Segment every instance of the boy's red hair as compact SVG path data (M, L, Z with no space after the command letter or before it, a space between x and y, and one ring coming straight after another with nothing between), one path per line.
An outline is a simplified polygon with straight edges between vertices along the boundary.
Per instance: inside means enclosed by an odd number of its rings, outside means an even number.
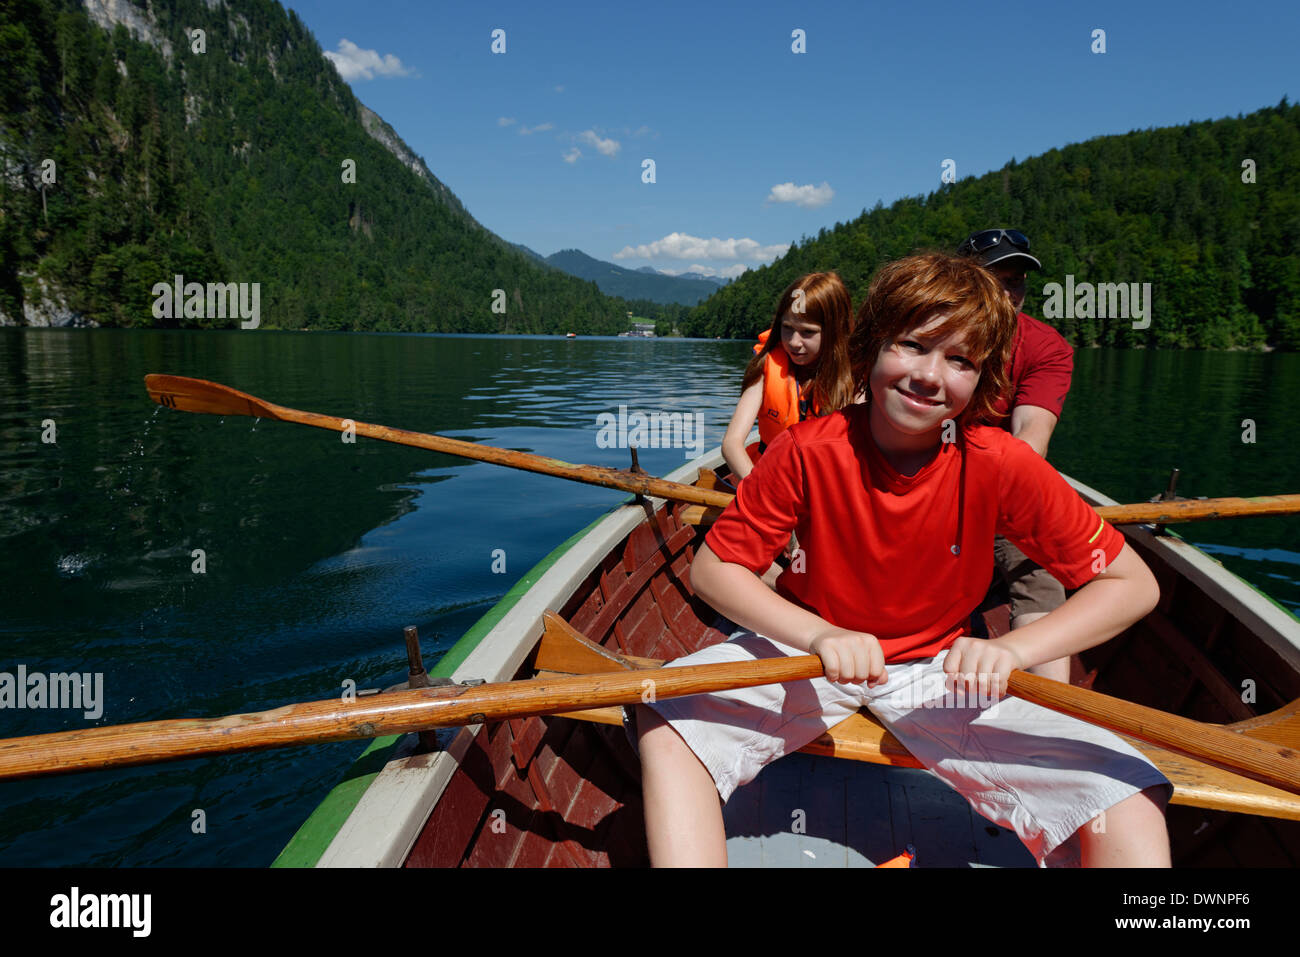
M798 289L804 292L803 313L793 313L796 320L819 324L821 328L821 342L809 398L823 415L849 405L853 397L852 379L850 374L849 345L854 319L851 297L841 278L834 272L818 272L805 275L791 283L779 299L764 347L748 364L742 382L742 391L761 379L767 355L775 349L781 348L781 323L786 314L791 312Z
M971 361L980 365L980 378L969 403L957 419L963 426L975 421L996 421L995 404L1009 386L1007 368L1018 324L1016 312L997 279L971 259L936 252L916 255L886 264L875 275L859 312L849 348L853 382L864 391L881 350L937 310L951 310L948 318L935 332L941 336L957 331L965 335Z

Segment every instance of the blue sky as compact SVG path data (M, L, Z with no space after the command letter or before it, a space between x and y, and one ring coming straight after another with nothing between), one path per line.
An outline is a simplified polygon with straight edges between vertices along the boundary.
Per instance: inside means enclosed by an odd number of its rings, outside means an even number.
M633 268L647 264L671 273L700 267L725 276L771 261L791 242L859 215L864 208L935 189L948 158L960 179L1093 136L1247 113L1298 95L1295 43L1300 36L1300 3L1229 3L871 3L437 3L412 0L321 0L294 7L365 104L383 116L486 227L545 255L570 247ZM492 53L494 29L505 30L505 53ZM642 183L644 159L654 160L655 183ZM1096 29L1105 30L1105 53L1092 53ZM804 30L806 53L793 53L795 29Z

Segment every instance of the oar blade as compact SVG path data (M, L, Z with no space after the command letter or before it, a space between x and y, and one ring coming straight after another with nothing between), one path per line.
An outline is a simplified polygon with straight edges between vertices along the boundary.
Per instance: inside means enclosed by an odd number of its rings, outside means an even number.
M151 400L165 407L182 411L221 415L238 415L265 418L278 418L277 406L235 389L205 380L165 374L150 374L145 376L145 386Z
M146 388L154 402L177 410L220 415L243 415L297 423L334 431L353 431L356 435L537 473L624 491L711 506L724 507L735 497L729 493L682 484L639 473L586 465L578 465L519 451L497 448L437 435L412 432L280 406L221 384L199 379L163 374L150 374L145 377Z

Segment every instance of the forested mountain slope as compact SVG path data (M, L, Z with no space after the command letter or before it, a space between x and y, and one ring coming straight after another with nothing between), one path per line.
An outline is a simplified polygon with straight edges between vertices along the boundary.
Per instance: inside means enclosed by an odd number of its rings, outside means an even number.
M357 101L298 16L268 0L63 0L0 0L0 210L0 312L11 322L86 319L106 325L234 325L228 317L155 317L153 286L182 274L187 282L260 283L261 325L278 328L612 333L627 328L628 304L601 294L595 285L544 267L482 227L382 120Z
M1300 349L1300 105L1280 105L1240 117L1096 138L944 186L927 197L906 198L804 239L772 265L746 273L694 309L681 324L685 334L749 338L770 322L774 303L789 281L809 271L837 269L859 303L878 264L925 247L952 250L969 232L998 225L1024 230L1045 269L1031 274L1025 310L1056 325L1073 344L1210 348L1262 346ZM1101 316L1083 300L1058 305L1047 302L1044 286L1070 282L1081 296L1083 285L1151 283L1150 327L1134 329L1134 322Z

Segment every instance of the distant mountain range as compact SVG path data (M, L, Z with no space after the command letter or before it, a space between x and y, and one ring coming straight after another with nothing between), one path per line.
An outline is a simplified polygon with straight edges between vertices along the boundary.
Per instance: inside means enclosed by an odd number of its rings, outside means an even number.
M562 250L544 259L526 247L516 246L520 250L570 275L596 282L602 293L632 300L648 300L663 304L695 305L727 284L727 280L689 272L675 277L646 266L635 269L628 269L596 259L576 249Z
M728 284L730 279L693 272L674 274L664 272L649 266L638 267L637 272L683 279L696 279L711 283L718 287Z

